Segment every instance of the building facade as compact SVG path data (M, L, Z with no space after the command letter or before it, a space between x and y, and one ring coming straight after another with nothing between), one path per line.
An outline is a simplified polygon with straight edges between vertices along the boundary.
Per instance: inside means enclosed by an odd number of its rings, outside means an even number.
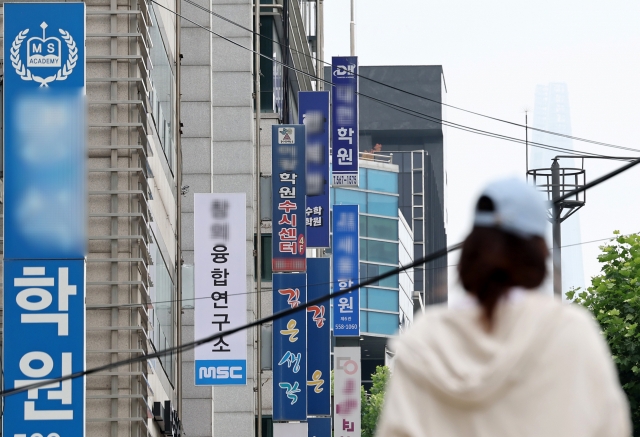
M180 180L180 153L178 83L180 73L178 23L174 14L178 6L171 0L161 0L157 4L140 1L98 0L86 3L86 35L87 161L88 251L86 255L86 367L91 368L142 356L177 345L180 337L180 240L179 236ZM176 353L109 369L86 377L86 435L111 437L160 435L178 432L181 408L181 364ZM7 64L4 72L11 74L11 66Z
M315 33L315 1L262 2L260 9L260 62L260 136L256 137L255 61L254 20L254 0L214 0L201 7L183 1L181 13L195 23L183 20L181 35L182 72L181 91L183 172L181 221L182 248L185 295L193 295L194 243L193 193L246 193L247 321L256 320L258 304L264 317L271 313L271 219L270 215L271 139L271 125L297 122L297 91L311 91L318 85L309 76L316 76L315 65L310 59L317 51ZM271 370L263 370L259 391L257 379L257 329L247 331L247 384L243 386L194 386L194 352L186 352L182 357L184 428L187 435L195 437L226 436L251 436L257 433L257 393L261 392L263 422L268 423L272 408ZM182 341L186 343L211 334L194 331L193 308L197 303L184 300ZM257 224L261 230L261 292L256 294ZM257 144L260 151L260 165L257 169L256 154ZM302 72L298 72L282 67L283 62ZM257 196L257 180L261 188L261 197ZM268 435L269 426L264 426L262 435ZM225 17L234 23L224 20L214 14Z
M360 151L379 155L390 156L399 169L399 203L401 211L412 229L414 238L414 259L418 259L447 246L446 221L446 174L445 169L446 155L445 138L442 126L442 103L445 92L443 71L441 66L363 66L360 70ZM421 310L425 305L447 301L447 257L442 257L414 270L415 293L413 297L415 301L414 310ZM368 98L366 96L385 101L404 109L404 111ZM406 91L412 94L404 93L398 90Z
M399 207L399 167L391 162L390 157L361 154L358 188L331 188L331 204L359 205L360 277L361 282L392 270L400 266L412 262L413 242L412 232ZM413 322L414 305L412 296L414 291L412 271L406 271L366 286L360 289L360 342L362 366L362 382L366 389L371 388L371 377L377 366L386 365L388 340L398 334L400 330L407 329Z

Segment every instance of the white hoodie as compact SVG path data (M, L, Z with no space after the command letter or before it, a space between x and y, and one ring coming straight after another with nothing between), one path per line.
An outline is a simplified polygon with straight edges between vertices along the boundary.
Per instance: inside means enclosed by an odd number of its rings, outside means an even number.
M476 304L457 308L433 307L404 335L397 340L393 372L386 395L383 413L375 434L379 437L507 437L629 437L631 433L629 409L607 346L590 314L583 309L571 304L562 304L551 298L535 292L519 292L501 302L497 307L492 332L482 329L480 323L481 308Z

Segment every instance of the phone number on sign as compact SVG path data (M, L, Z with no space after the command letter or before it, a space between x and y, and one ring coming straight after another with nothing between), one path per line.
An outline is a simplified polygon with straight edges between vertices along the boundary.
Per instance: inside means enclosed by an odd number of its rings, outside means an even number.
M349 329L358 329L358 325L356 324L335 324L334 329L340 330Z

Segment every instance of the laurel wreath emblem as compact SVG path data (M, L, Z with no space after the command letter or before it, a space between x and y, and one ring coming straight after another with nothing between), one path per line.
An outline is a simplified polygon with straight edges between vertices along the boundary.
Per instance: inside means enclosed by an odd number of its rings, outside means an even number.
M56 74L45 78L32 74L30 70L24 66L20 58L19 50L30 29L25 29L18 34L14 40L10 52L10 59L13 67L22 80L32 80L41 84L40 87L48 87L48 83L58 80L66 80L68 76L72 73L76 65L78 57L77 52L77 47L75 41L69 33L61 29L59 31L67 46L69 53L67 61L62 68L59 69Z

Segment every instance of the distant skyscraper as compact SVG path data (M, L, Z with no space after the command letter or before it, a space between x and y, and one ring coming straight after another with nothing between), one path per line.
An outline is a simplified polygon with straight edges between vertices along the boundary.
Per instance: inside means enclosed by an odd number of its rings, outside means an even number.
M568 91L566 83L550 83L546 85L537 85L535 95L534 118L533 127L539 129L567 135L572 135ZM581 242L580 220L578 212L562 223L562 246L576 245L562 248L563 284L563 293L574 287L585 287L582 254L582 246L576 244ZM568 154L561 151L553 151L536 147L530 147L529 169L550 168L552 160L555 156ZM569 138L553 135L533 130L532 141L541 144L573 150L573 141ZM575 159L564 158L560 160L560 167L576 167Z

